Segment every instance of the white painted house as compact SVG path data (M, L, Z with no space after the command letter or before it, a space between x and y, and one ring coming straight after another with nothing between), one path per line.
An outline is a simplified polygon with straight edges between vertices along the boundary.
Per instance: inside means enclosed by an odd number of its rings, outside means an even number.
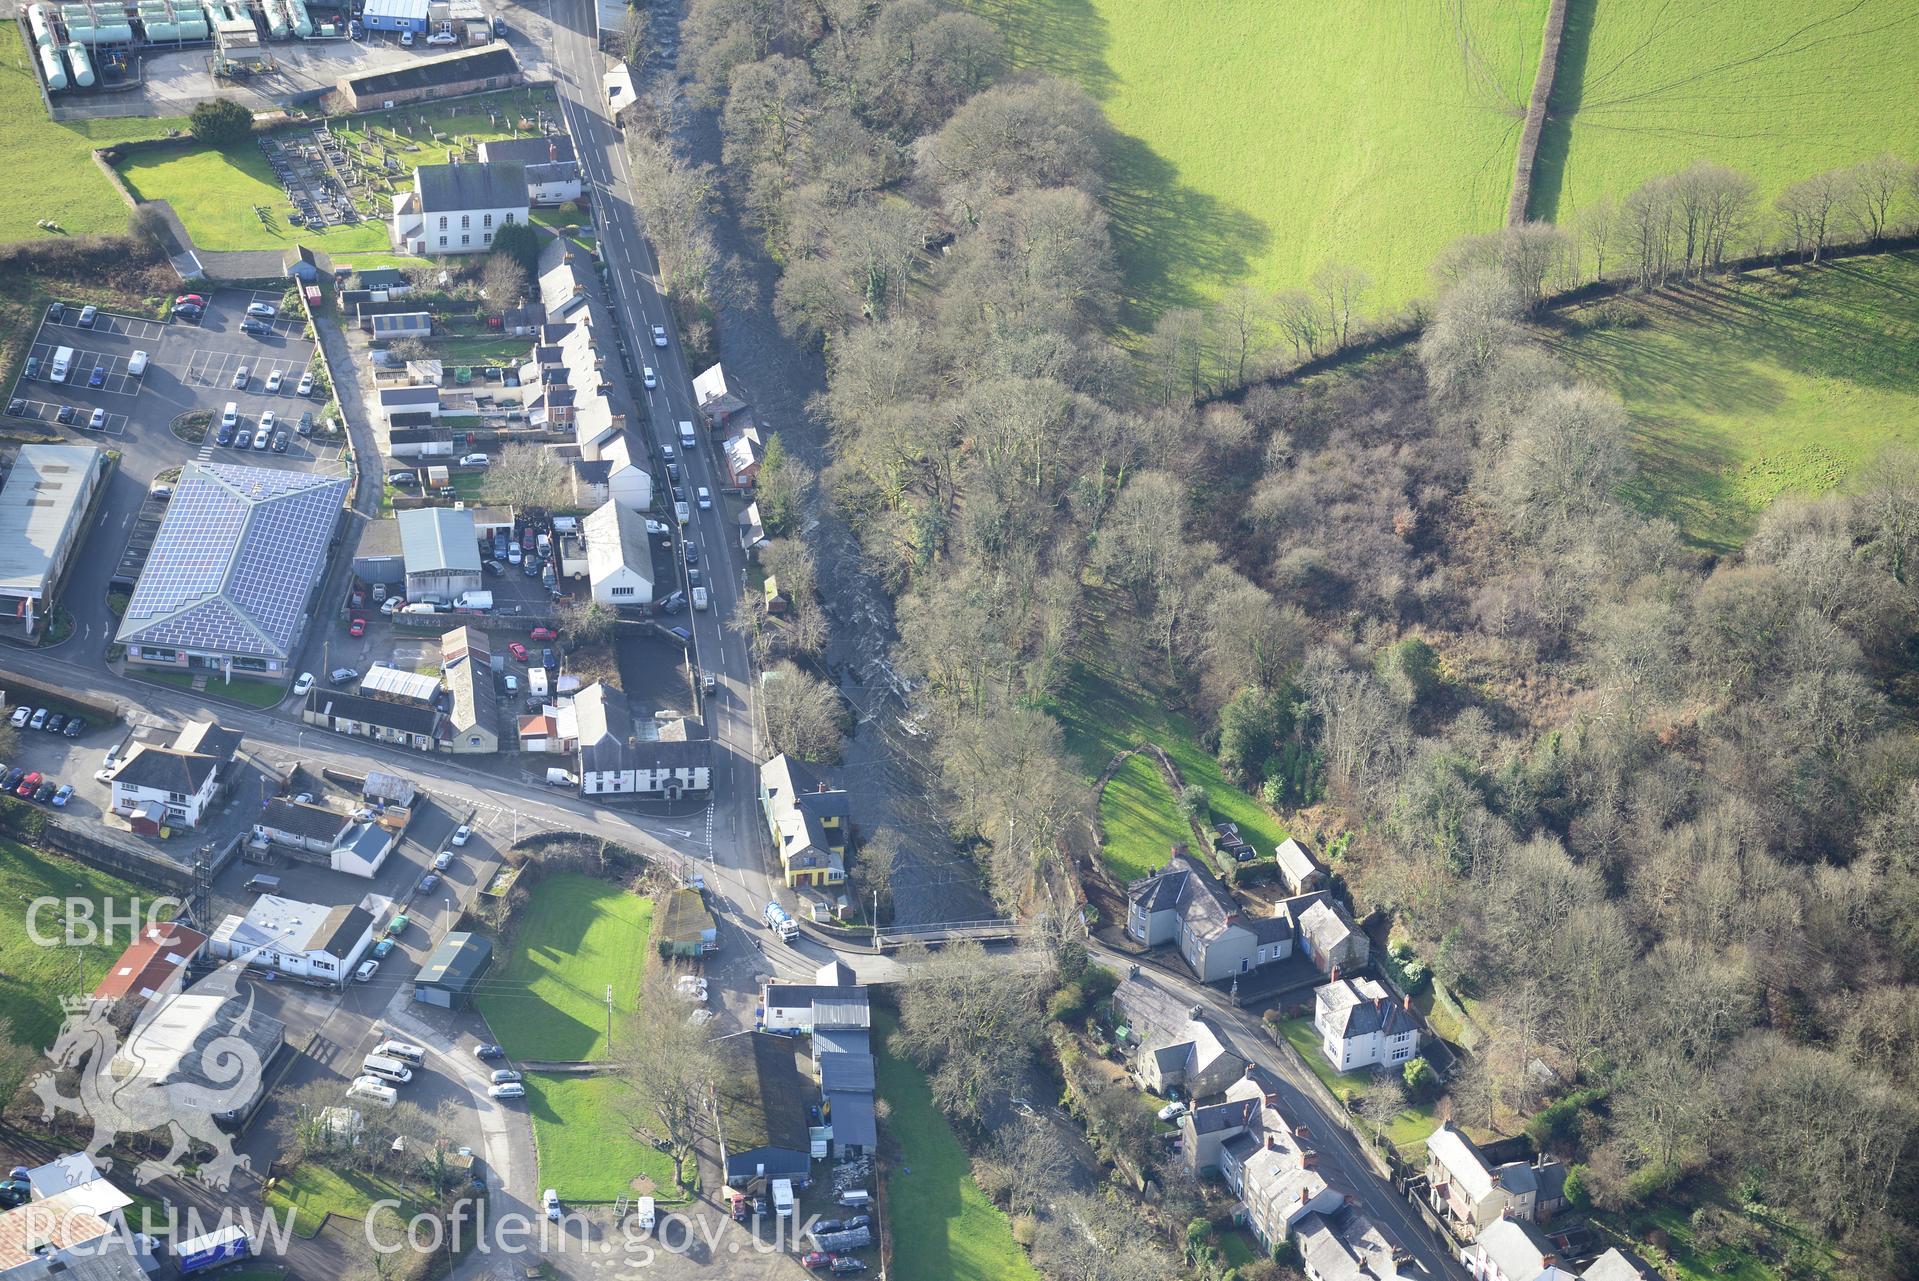
M206 950L213 959L228 960L251 954L251 964L301 978L343 984L372 942L375 917L371 896L355 906L328 906L263 894L243 915L228 915L210 937Z
M586 546L591 593L595 601L612 606L645 605L653 600L652 557L643 514L615 500L611 499L586 517L581 528Z
M414 170L414 190L395 197L391 233L393 243L399 250L421 256L489 252L496 232L507 225L527 222L529 207L525 165L515 162L422 165Z
M1416 1015L1375 979L1337 979L1315 990L1315 1027L1320 1032L1322 1053L1333 1067L1342 1072L1375 1066L1391 1069L1404 1065L1417 1051L1421 1032Z

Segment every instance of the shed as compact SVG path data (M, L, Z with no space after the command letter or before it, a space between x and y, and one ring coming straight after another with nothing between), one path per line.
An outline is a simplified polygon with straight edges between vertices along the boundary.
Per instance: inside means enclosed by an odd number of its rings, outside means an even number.
M487 939L469 932L454 932L447 935L428 957L415 979L415 998L423 1003L449 1009L465 1005L492 960L492 945Z
M657 946L662 958L696 958L706 952L718 949L716 922L699 891L689 888L681 888L668 895L659 923Z
M425 33L428 25L428 0L366 0L360 21L368 30Z

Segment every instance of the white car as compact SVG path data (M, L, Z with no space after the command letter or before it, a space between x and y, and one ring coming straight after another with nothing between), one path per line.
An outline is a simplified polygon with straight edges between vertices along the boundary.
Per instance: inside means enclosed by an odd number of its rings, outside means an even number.
M285 373L281 370L274 370L268 377L266 388L267 392L271 394L279 393L284 383Z
M398 613L407 603L404 597L392 596L385 599L380 606L380 612L384 615L391 616Z
M1156 1114L1158 1119L1167 1122L1172 1121L1185 1114L1188 1109L1186 1103L1175 1101L1164 1105Z
M463 824L457 828L450 843L456 847L463 847L469 840L471 836L471 830L469 826Z
M671 533L670 527L663 522L647 517L645 523L648 533L658 535L666 535Z
M705 487L699 487L696 491L696 501L699 508L703 510L710 510L713 505L709 489Z
M96 430L104 429L106 421L106 411L102 408L94 408L91 413L89 419L89 428Z
M33 708L24 705L17 708L10 718L11 726L17 729L25 728L33 713Z
M272 433L269 427L261 426L254 433L252 446L255 450L266 451L270 446Z
M245 390L249 385L251 373L250 366L243 365L236 370L231 382L231 386L236 389Z
M310 396L314 386L313 375L309 372L302 374L297 387L297 394L302 397Z
M136 350L128 362L127 372L129 376L134 377L142 376L146 370L149 362L149 354L144 350Z
M651 367L643 367L643 383L646 388L651 389L658 387L658 379L655 370Z
M465 467L485 467L490 466L490 457L484 453L469 453L459 458L459 465Z
M664 326L655 324L651 328L652 339L656 348L666 348L668 344L668 335Z
M254 302L247 307L247 314L252 317L271 319L277 316L277 307L272 304L261 302Z
M426 41L427 45L451 45L457 43L458 38L452 31L442 30L433 33L428 36Z
M310 672L303 672L299 676L293 686L292 691L295 696L303 697L310 692L315 683L315 675Z
M270 433L275 429L277 418L274 411L269 410L262 413L259 420L259 430Z
M436 870L443 871L450 867L454 859L453 853L449 850L441 852L435 859L433 865Z
M490 1086L487 1092L490 1097L496 1099L524 1098L525 1090L524 1085L517 1083L504 1083Z
M371 980L380 968L380 962L376 960L368 960L361 963L355 973L356 980L363 983Z
M562 1216L561 1204L555 1189L548 1188L543 1194L542 1201L547 1219L551 1221L559 1221Z

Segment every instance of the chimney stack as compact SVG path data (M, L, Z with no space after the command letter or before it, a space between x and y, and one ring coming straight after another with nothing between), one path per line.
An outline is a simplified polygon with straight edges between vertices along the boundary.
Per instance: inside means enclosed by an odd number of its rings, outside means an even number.
M549 140L549 163L558 163L558 149L556 140Z
M1406 995L1403 1002L1403 1006L1406 1011L1411 1012L1413 1008L1413 1000L1410 995Z
M1329 978L1329 982L1338 983L1340 974L1339 967L1336 965L1331 968Z

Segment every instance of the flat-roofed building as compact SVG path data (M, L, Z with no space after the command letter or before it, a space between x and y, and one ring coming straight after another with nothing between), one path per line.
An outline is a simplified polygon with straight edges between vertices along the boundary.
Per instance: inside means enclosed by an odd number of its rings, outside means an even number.
M86 513L106 467L105 453L95 446L28 444L18 448L13 467L0 491L0 609L29 631L39 627L74 551L84 537Z

